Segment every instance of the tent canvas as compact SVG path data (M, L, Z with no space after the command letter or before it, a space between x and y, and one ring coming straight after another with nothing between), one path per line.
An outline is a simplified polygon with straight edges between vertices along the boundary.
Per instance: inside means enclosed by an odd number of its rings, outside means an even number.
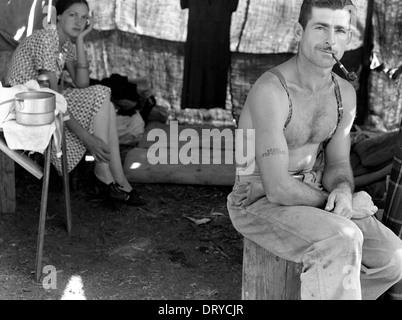
M182 10L180 6L180 0L154 0L150 1L140 0L88 0L90 6L94 13L95 21L95 30L87 39L87 50L91 63L91 77L100 80L116 73L134 79L145 78L149 80L159 104L171 111L171 119L185 120L185 111L179 109L183 82L184 48L187 32L188 9ZM298 17L301 0L286 1L282 0L240 0L237 9L232 15L230 39L231 61L225 108L212 113L217 123L228 125L233 120L232 110L237 116L245 100L246 95L252 84L263 71L279 62L283 61L296 52L296 44L293 38L293 26ZM0 76L4 76L5 68L11 52L20 41L35 28L41 28L47 12L45 8L49 1L27 0L2 0L0 4ZM356 53L360 56L364 38L368 2L364 0L354 0L357 7L357 23L353 30L354 35L347 52ZM357 71L362 61L358 61L353 67L346 62L346 66ZM198 117L193 110L189 117ZM20 18L9 19L16 16Z

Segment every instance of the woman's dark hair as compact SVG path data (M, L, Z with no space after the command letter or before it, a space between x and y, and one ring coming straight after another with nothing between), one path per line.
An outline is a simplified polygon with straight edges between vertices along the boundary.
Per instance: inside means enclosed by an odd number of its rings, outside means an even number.
M356 9L354 5L351 0L304 0L302 4L299 18L299 22L302 26L304 30L308 22L311 18L312 14L312 7L321 8L326 8L335 10L342 9L348 7ZM351 14L355 14L355 12L350 11Z
M68 8L74 4L78 3L85 4L88 8L89 10L89 6L86 0L57 0L56 4L55 4L57 15L60 15L64 13Z

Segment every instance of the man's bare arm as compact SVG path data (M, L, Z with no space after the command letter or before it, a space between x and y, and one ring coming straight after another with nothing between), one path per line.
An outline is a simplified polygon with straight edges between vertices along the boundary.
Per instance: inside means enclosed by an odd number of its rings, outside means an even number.
M288 172L289 162L289 152L283 130L289 108L283 108L288 105L288 101L287 96L279 82L270 76L266 76L259 80L251 91L247 100L246 104L250 111L250 115L252 119L256 137L256 159L261 175L266 195L271 202L289 206L303 205L324 208L328 195L327 193L311 187L310 186L291 177Z
M325 168L323 178L323 187L330 193L326 207L326 210L331 211L344 217L351 218L352 214L352 197L354 189L354 181L353 172L350 163L350 131L354 121L356 113L356 94L354 89L350 84L341 79L341 86L344 114L335 134L332 138L325 151Z
M280 179L274 186L274 175L270 173L270 178L268 177L264 179L265 174L262 174L263 180L267 180L264 185L270 185L265 189L268 190L267 195L268 199L272 202L290 206L299 205L313 206L323 209L327 201L328 196L327 192L316 189L305 183L295 179L290 176L286 169L282 177L276 176ZM279 148L272 148L260 155L258 162L260 168L269 167L274 170L280 167L271 165L276 162L283 163L288 163L288 152ZM266 174L270 171L264 170Z
M330 192L339 187L344 188L348 188L353 194L354 188L354 181L353 172L349 162L339 163L332 165L328 165L325 169L325 188Z

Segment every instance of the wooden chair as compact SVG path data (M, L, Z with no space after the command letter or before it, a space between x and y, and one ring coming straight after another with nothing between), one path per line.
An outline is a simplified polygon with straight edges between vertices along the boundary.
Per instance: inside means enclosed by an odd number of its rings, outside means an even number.
M45 228L48 198L48 193L50 173L50 162L52 138L44 153L44 167L41 166L26 155L17 151L9 149L2 134L0 134L0 168L0 195L2 199L0 203L0 212L15 212L15 189L14 162L16 162L33 175L40 180L43 177L39 221L36 257L35 280L39 283L42 273L42 264ZM62 146L62 170L63 186L67 224L67 231L70 235L72 226L70 198L70 192L67 160L65 156L66 152L65 138L65 134L63 129Z

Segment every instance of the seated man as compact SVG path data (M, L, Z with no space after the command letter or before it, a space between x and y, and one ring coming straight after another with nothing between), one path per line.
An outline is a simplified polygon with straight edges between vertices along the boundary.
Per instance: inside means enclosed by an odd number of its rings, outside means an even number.
M239 120L239 131L254 130L255 140L248 134L238 135L243 139L236 139L236 148L245 148L247 144L255 144L255 155L246 154L247 162L243 167L238 166L236 181L232 192L228 197L228 210L234 227L245 236L281 258L303 264L301 279L301 299L376 299L402 278L402 241L373 216L377 210L368 194L364 192L354 193L354 180L349 160L350 146L350 132L356 113L356 94L353 85L331 72L336 60L341 58L351 38L351 22L353 18L354 6L350 0L304 0L301 9L300 18L294 29L295 37L299 45L297 55L284 63L264 73L255 83L249 93Z

